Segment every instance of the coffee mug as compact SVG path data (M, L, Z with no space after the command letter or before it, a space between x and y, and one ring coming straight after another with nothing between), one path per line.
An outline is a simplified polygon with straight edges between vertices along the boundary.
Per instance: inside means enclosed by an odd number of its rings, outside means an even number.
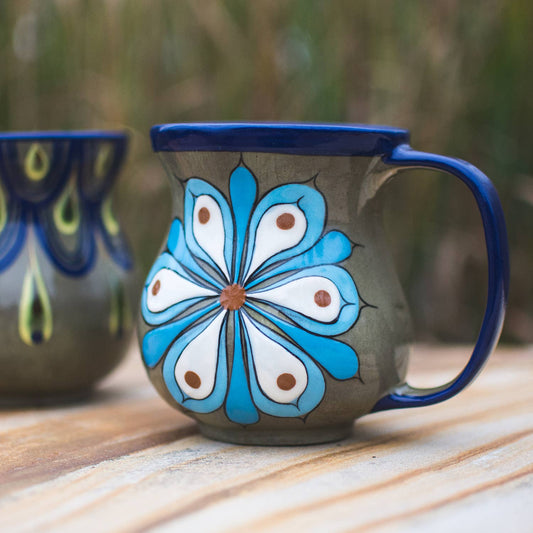
M220 124L171 124L152 127L151 140L169 175L174 203L171 226L162 249L149 274L143 290L138 332L145 366L156 389L171 404L197 420L202 433L211 438L243 444L297 444L322 442L345 438L351 431L354 419L379 410L430 405L451 398L472 381L496 345L502 326L508 289L508 252L504 219L497 193L486 175L462 160L415 151L408 146L409 134L404 130L378 126L309 124L224 123ZM479 338L467 366L452 382L432 389L416 389L405 382L411 334L410 317L383 232L381 187L400 170L409 168L438 169L463 180L473 193L482 216L487 248L489 272L488 303Z
M135 292L132 257L122 229L114 213L111 192L126 154L127 136L122 132L66 131L62 132L25 132L0 134L0 349L0 403L63 398L86 394L95 382L113 369L125 354L131 338L133 305L135 301Z

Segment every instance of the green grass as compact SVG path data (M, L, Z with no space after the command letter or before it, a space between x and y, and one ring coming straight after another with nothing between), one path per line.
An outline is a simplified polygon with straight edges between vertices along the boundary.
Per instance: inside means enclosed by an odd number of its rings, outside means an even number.
M245 119L343 121L390 124L410 128L415 148L458 156L476 164L493 179L501 195L507 217L512 255L512 295L505 335L508 341L533 342L533 215L533 109L532 98L533 3L528 0L433 0L329 0L227 0L141 0L42 0L38 2L7 0L0 3L0 128L4 130L79 128L128 128L132 135L132 150L119 187L119 203L143 270L149 267L168 222L168 192L162 169L149 149L148 127L159 122ZM448 177L419 172L396 180L390 187L387 220L396 257L416 321L419 339L471 341L480 325L486 292L485 255L479 217L465 188Z

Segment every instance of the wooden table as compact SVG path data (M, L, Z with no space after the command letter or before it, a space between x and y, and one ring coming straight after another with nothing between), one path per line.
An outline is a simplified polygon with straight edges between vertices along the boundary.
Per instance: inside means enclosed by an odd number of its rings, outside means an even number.
M158 397L145 376L135 348L125 364L103 384L90 402L62 407L0 411L0 532L87 531L227 531L403 531L430 532L471 531L533 531L533 349L499 349L478 380L458 397L438 406L376 414L357 421L352 438L339 443L302 447L244 447L211 441L199 435L194 423L169 407ZM418 346L412 360L411 381L418 386L442 383L461 367L467 356L467 348L441 349Z

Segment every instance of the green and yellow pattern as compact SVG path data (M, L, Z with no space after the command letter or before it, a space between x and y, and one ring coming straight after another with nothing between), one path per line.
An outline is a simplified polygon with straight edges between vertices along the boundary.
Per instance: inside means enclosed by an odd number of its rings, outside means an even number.
M28 248L29 254L29 263L24 277L19 308L19 334L24 343L31 346L43 343L48 341L52 335L53 327L52 309L45 283L41 274L35 249L32 242Z
M50 159L44 147L39 143L32 143L24 159L24 171L27 177L32 181L40 181L45 178L50 170Z

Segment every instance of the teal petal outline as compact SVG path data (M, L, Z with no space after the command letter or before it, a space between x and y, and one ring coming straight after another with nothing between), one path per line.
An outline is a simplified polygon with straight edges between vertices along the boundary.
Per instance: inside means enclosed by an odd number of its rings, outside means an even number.
M288 184L277 187L269 192L259 203L253 213L250 221L245 264L241 278L246 283L247 279L255 274L259 275L264 269L278 261L297 256L314 245L319 239L324 229L326 213L326 207L323 195L317 190L307 185L301 184ZM305 234L298 244L275 254L268 259L253 272L249 272L254 250L257 229L264 214L272 207L281 204L296 204L304 213L307 223L307 228Z
M185 408L198 413L209 413L221 407L225 398L228 378L227 373L227 354L226 350L227 316L224 319L221 326L219 337L219 343L216 375L215 380L214 387L210 395L202 399L194 399L187 396L182 392L176 381L174 371L176 365L183 351L192 340L198 336L220 315L221 311L209 319L202 322L191 329L173 343L167 355L163 364L163 377L168 390L175 400Z
M334 265L321 265L304 269L255 291L247 292L247 297L255 301L260 301L277 309L297 324L310 331L326 336L333 336L343 333L352 327L359 315L360 307L360 300L356 286L350 274L344 268ZM326 278L333 282L339 291L342 301L341 307L338 317L332 322L321 322L287 307L269 302L261 299L261 293L287 284L298 279L305 278L312 276L318 276Z

